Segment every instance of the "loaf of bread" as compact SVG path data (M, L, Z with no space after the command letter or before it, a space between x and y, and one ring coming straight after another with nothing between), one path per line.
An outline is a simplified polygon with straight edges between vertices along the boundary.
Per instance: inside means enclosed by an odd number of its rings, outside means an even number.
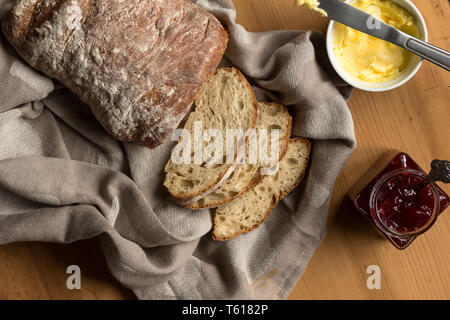
M195 100L195 109L189 116L184 129L189 133L192 154L188 155L188 160L178 164L171 159L165 167L166 175L164 184L176 202L183 205L196 201L219 188L233 171L236 166L236 160L244 153L248 137L243 137L234 143L234 149L229 157L233 158L227 162L226 139L228 129L241 130L245 133L250 129L255 129L258 113L258 107L253 90L243 75L235 68L221 68L216 71L213 77L209 79L200 93ZM204 157L207 144L202 136L199 141L195 141L194 127L196 123L200 124L200 128L203 133L211 129L217 130L217 137L211 137L212 140L221 138L223 148L222 153L218 152L215 156L221 158L210 161ZM202 144L202 151L200 151L200 159L195 159L195 148ZM179 144L185 143L182 138ZM174 153L178 152L175 146Z
M121 141L132 141L153 148L164 142L185 116L204 83L214 72L226 48L227 34L217 19L202 8L187 0L166 0L162 1L148 0L121 1L117 0L18 0L13 9L4 21L2 28L6 37L26 62L36 69L64 84L90 106L93 113L108 132Z
M258 156L257 164L251 164L248 154L250 148L247 148L247 158L245 163L238 165L221 187L202 198L194 202L185 205L186 208L196 210L215 207L225 204L234 200L255 186L263 177L264 172L260 172L264 166ZM256 128L258 137L263 134L268 134L267 141L268 142L267 153L271 155L271 130L279 130L278 160L281 160L285 155L287 151L289 138L291 134L291 129L292 119L285 106L275 103L259 103L258 106L259 115Z
M270 175L266 176L251 190L232 202L218 208L215 213L214 222L213 239L223 241L231 239L241 234L254 230L266 219L282 198L292 191L303 179L307 167L311 145L308 139L301 138L296 138L289 141L288 149L286 154L279 165L279 172L275 175Z

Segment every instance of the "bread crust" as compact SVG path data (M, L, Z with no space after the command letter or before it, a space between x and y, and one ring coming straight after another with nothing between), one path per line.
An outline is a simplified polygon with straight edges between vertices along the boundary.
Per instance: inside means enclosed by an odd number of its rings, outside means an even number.
M132 141L152 149L163 143L183 119L206 80L213 74L225 51L228 39L227 33L216 18L204 9L188 0L172 0L156 1L146 0L124 1L98 0L19 0L2 24L3 33L26 62L36 69L61 82L79 96L81 100L89 105L94 115L108 132L120 141Z
M279 197L264 214L264 216L258 224L247 230L243 230L232 236L227 237L223 237L216 235L216 226L218 225L217 216L214 217L214 228L212 234L213 240L220 241L225 241L233 239L241 235L252 231L259 227L267 218L275 208L281 200L285 197L291 192L300 184L306 174L304 172L298 179L296 183L292 185L292 187L288 190L281 194ZM309 146L309 152L311 149L311 143L308 139L300 137L290 139L293 141L302 141ZM304 161L305 167L308 164L310 156L310 151Z
M211 193L218 189L227 179L231 174L237 165L236 163L228 165L220 176L212 183L206 187L202 191L195 193L191 196L187 197L181 194L177 194L173 191L169 191L171 195L171 199L176 203L182 206L186 206L193 202L198 200ZM230 72L236 72L243 82L248 88L252 98L254 107L254 114L252 123L250 129L254 129L256 126L256 122L258 118L258 104L252 88L248 81L238 69L232 67L230 68L220 68L220 70L227 70ZM241 149L235 156L235 160L238 159L247 146L249 141L249 137L245 137L245 142Z
M195 205L194 203L199 200L203 198L202 197L189 203L184 205L187 208L193 210L199 210L218 207L230 202L238 198L255 187L262 180L264 176L260 174L260 168L258 168L258 171L252 179L248 186L241 192L234 196L220 202L218 202L212 205L207 206ZM292 129L292 118L289 114L286 107L280 104L274 102L268 103L270 102L259 102L265 104L274 104L282 107L286 110L288 122L287 129L288 134L285 137L285 142L284 147L280 154L279 160L281 161L285 156L288 150L288 145ZM221 185L226 181L224 180Z

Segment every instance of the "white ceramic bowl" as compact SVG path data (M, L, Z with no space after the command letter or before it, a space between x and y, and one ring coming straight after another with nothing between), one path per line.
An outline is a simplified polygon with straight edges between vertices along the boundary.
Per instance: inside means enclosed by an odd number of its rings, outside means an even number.
M421 66L423 59L415 55L407 68L394 79L390 81L382 83L371 83L360 80L350 75L340 66L338 61L334 55L333 48L333 35L335 23L332 19L329 24L327 31L326 42L327 52L332 65L341 78L349 84L361 90L377 92L390 90L399 87L411 79ZM415 19L421 35L421 40L428 41L428 37L426 24L420 12L412 2L408 0L391 0L406 9ZM352 2L355 0L346 0L346 2Z

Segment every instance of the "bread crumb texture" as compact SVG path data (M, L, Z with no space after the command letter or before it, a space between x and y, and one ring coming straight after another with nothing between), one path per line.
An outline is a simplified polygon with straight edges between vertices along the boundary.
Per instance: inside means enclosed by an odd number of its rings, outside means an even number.
M251 188L262 179L260 158L256 159L258 161L255 165L250 161L249 156L250 145L246 150L246 159L244 164L237 165L235 169L222 186L215 191L196 201L185 207L196 210L207 208L216 207L232 201L240 196ZM265 134L269 135L272 130L279 130L279 139L278 152L279 156L278 160L282 159L287 151L288 143L291 132L291 127L292 119L285 107L276 103L258 103L259 115L256 128L256 133L258 136L265 133L260 131L262 129L266 130ZM266 137L268 142L267 151L269 155L272 147L270 136Z
M188 199L198 196L202 197L218 188L232 173L234 166L228 163L226 157L226 129L240 129L244 132L255 127L258 114L258 106L252 89L241 73L236 69L221 68L216 71L214 76L207 82L195 101L195 109L189 116L184 129L191 133L191 153L189 161L176 165L171 159L166 166L166 178L164 184L169 191L175 198ZM195 146L202 143L205 148L203 136L200 141L195 140L194 127L195 123L201 123L201 128L203 132L209 129L218 130L218 136L212 136L208 144L214 144L213 140L222 137L222 144L223 148L222 153L211 155L215 157L221 155L222 158L207 162L201 153L201 163L195 159ZM234 158L240 157L246 144L245 140L235 141Z
M272 176L266 176L251 190L232 202L218 208L215 215L214 224L213 239L222 241L234 238L239 235L253 230L259 226L267 217L279 202L283 198L295 188L300 183L304 176L307 167L310 151L310 143L307 139L301 138L296 138L289 141L287 153L280 163L280 167L278 173Z

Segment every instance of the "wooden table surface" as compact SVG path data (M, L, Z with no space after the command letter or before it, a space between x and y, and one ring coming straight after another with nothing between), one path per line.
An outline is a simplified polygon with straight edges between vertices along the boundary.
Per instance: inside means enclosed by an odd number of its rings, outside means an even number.
M349 105L354 119L358 147L346 165L337 181L330 206L327 236L317 251L302 277L290 295L290 299L450 299L450 209L440 217L436 225L404 251L398 251L386 240L378 236L372 228L352 206L346 195L349 188L371 165L377 157L390 148L396 148L407 152L425 169L433 158L450 159L450 105L450 74L426 61L415 77L405 85L393 91L382 93L371 93L355 90ZM113 299L134 298L133 293L123 287L109 274L97 240L93 239L69 245L22 243L0 246L0 299ZM251 31L265 31L277 29L315 29L325 32L328 20L305 8L293 7L293 0L234 0L238 13L238 21ZM428 27L430 42L449 50L450 10L449 0L413 0L425 18ZM82 290L69 291L66 287L66 267L74 263L81 267L83 278ZM367 275L366 270L369 265L378 265L381 270L381 290L369 290L366 285ZM443 189L450 194L450 187L444 184Z

